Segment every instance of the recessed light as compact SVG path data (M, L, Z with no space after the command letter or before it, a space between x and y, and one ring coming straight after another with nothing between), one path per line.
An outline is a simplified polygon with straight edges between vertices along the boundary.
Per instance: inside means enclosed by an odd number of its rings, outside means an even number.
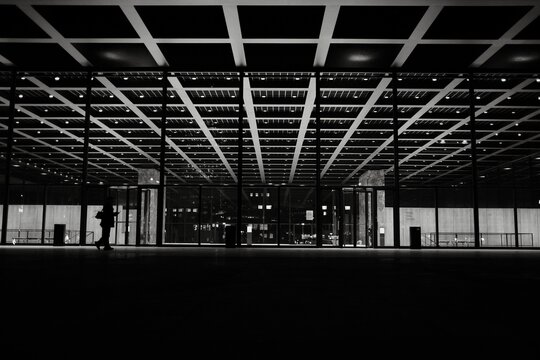
M114 95L110 94L112 95L109 95L109 98L114 98Z
M77 97L82 98L85 96L81 94Z
M260 80L264 80L263 81L267 79L265 77L261 77Z
M507 79L503 78L502 77L501 82L506 82L506 80Z
M144 95L142 94L138 96L140 97L138 98L144 98Z
M48 97L52 99L54 97L51 93Z
M476 99L479 100L482 98L480 96L476 96Z
M103 111L103 109L98 109L98 112L102 113Z
M21 94L18 95L19 98L23 98L23 95Z
M124 77L123 80L128 80L128 77Z
M432 82L433 80L434 82L437 81L437 78L432 78Z
M504 170L511 170L511 168L509 167L505 167Z
M57 76L53 79L56 81L59 81L60 79L61 78Z

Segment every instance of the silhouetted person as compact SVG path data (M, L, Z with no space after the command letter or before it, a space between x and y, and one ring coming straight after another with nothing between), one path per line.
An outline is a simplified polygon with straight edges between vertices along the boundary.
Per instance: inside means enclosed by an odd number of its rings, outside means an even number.
M100 246L103 246L103 250L110 250L114 249L110 246L109 241L111 228L114 227L115 217L120 212L114 212L113 205L113 197L107 197L104 204L103 208L96 216L96 218L101 219L100 225L102 228L102 236L99 240L95 242L96 247L100 250Z

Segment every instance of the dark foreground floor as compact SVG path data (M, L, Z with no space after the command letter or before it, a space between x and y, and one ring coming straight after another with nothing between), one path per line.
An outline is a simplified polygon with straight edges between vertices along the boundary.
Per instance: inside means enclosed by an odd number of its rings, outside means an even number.
M36 354L35 358L54 355L58 358L106 358L113 355L123 358L199 358L207 354L224 359L227 354L247 355L254 359L276 354L281 358L289 355L324 355L328 358L364 357L376 351L378 358L406 358L405 354L433 358L469 358L471 354L479 358L495 353L510 358L538 358L540 338L540 251L378 250L331 249L117 248L110 253L99 252L94 248L0 247L0 352L14 351L19 355Z

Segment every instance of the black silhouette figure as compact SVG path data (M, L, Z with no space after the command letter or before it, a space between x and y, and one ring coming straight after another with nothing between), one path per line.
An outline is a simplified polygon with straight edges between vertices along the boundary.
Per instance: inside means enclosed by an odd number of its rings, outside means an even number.
M109 241L111 229L114 225L115 221L115 216L119 214L119 212L114 212L113 205L114 198L110 197L107 197L102 210L97 213L96 218L101 219L100 225L102 228L102 236L99 240L95 242L96 247L100 250L100 246L103 246L103 250L110 250L114 249L110 246Z

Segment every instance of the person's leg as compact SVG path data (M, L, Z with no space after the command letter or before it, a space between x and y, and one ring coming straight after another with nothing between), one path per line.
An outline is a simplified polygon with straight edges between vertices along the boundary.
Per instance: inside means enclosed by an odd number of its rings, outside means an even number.
M101 248L99 247L103 245L103 237L105 229L106 228L102 227L102 236L99 240L95 241L95 245L98 249L98 250Z
M111 228L107 226L108 227L103 227L102 246L103 244L104 248L110 248L110 244L109 241Z

